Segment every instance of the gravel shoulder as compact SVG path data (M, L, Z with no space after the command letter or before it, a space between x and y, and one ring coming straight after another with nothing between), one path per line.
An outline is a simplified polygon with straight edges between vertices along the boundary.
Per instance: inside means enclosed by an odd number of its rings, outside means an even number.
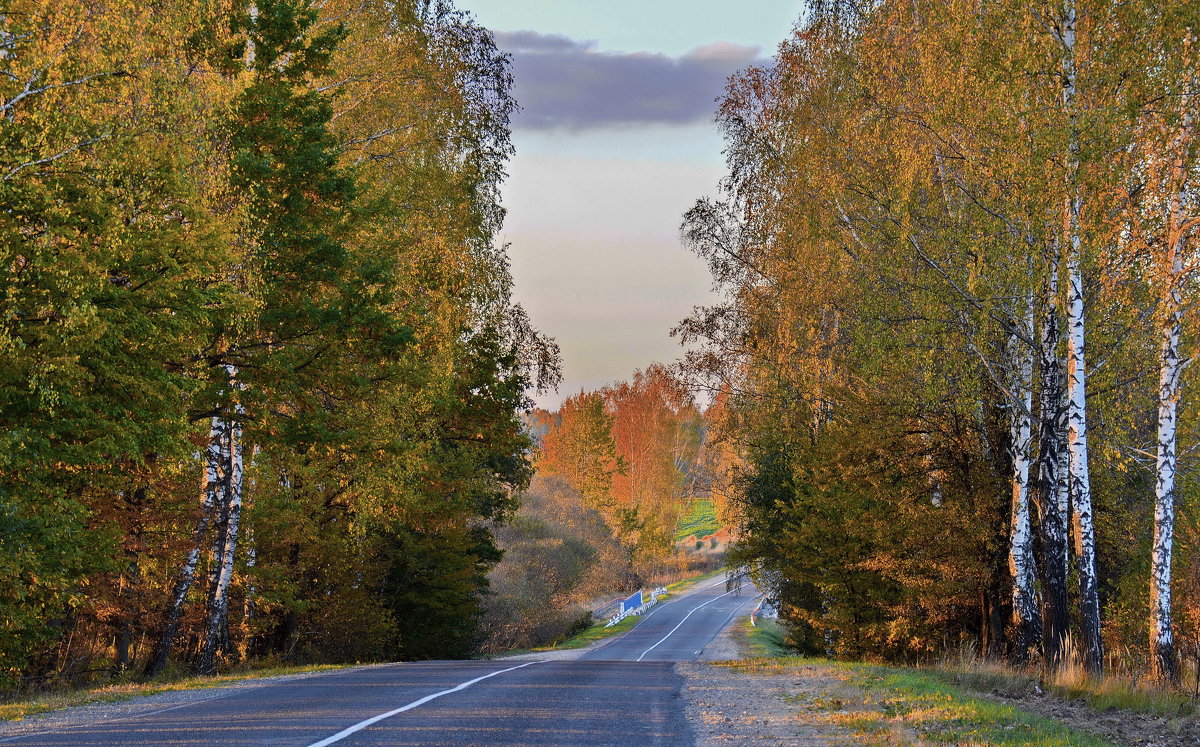
M855 743L855 730L840 722L855 722L859 712L872 708L864 704L862 693L848 684L844 674L831 667L816 665L783 665L770 660L754 661L742 620L736 620L706 649L701 661L677 663L675 670L685 678L683 694L687 716L695 731L697 747L712 747L747 744L778 745L830 745Z
M775 633L759 628L751 636L743 618L730 626L705 654L709 661L679 662L675 670L685 678L682 695L699 747L751 744L780 745L904 744L1025 745L1155 745L1200 744L1197 734L1181 721L1116 712L1101 713L1081 703L1050 696L1003 697L998 693L971 692L941 682L931 671L815 660L786 656L771 641Z

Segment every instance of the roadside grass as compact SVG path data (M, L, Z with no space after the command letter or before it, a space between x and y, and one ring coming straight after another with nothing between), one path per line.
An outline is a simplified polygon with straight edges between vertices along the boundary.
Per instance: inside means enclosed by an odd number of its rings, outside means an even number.
M676 542L680 542L693 534L698 538L713 534L721 527L717 514L715 506L711 500L703 499L696 499L690 505L687 513L680 518L674 538Z
M1017 678L997 667L954 670L895 667L795 656L786 643L786 628L775 620L762 620L752 627L748 617L742 627L748 658L722 664L751 674L777 674L817 667L846 682L846 690L812 702L813 716L855 731L868 744L891 744L916 741L923 743L966 745L1018 745L1099 747L1113 744L1043 717L975 695L970 691L1007 693L1016 696L1031 691L1037 680L1031 677Z
M1111 671L1100 677L1090 674L1080 663L1070 662L1059 671L1042 679L1040 671L1015 669L1001 662L986 661L968 655L940 663L929 671L946 682L980 692L995 692L1011 697L1022 697L1031 694L1040 685L1050 692L1067 700L1080 701L1098 711L1114 709L1168 718L1195 715L1198 710L1196 700L1188 693L1157 688L1126 673Z
M1003 662L983 660L968 651L956 657L945 659L932 666L903 670L918 672L924 677L960 690L1018 699L1034 695L1040 688L1065 700L1081 702L1098 712L1116 710L1174 719L1200 715L1200 702L1190 693L1180 690L1164 690L1127 673L1110 671L1100 678L1092 674L1076 661L1070 662L1056 673L1046 676L1038 669L1015 668ZM745 625L751 656L784 657L792 653L786 644L786 628L774 621L759 621L759 628L751 628L748 619Z
M0 703L0 721L20 721L31 716L72 707L101 703L118 703L137 697L177 691L215 688L243 681L285 675L336 670L358 665L344 665L274 666L257 669L249 669L216 676L202 676L169 672L153 680L145 682L118 682L90 689L50 691L8 702Z
M532 651L545 651L584 648L604 639L618 635L627 631L636 625L640 620L640 616L630 615L611 627L605 627L605 622L598 622L574 636L548 646L536 648Z
M856 732L864 743L877 745L907 743L960 745L1021 745L1043 747L1110 747L1113 743L1066 726L1058 722L971 694L965 689L951 684L935 671L844 662L797 656L755 658L718 664L754 674L777 674L794 672L800 677L805 668L818 667L848 685L829 697L811 701L811 716ZM760 635L758 645L774 638Z
M752 623L748 615L743 626L750 656L754 658L776 658L793 656L793 652L786 642L786 629L775 620L771 619L760 619L756 625Z
M922 740L942 744L995 745L1036 745L1050 747L1077 745L1102 747L1113 743L1073 729L1052 720L1022 711L1012 706L973 696L967 691L947 681L935 671L856 664L834 663L849 673L849 682L867 693L867 700L879 709L848 715L842 722L870 738L883 739L885 744L898 727L913 732Z

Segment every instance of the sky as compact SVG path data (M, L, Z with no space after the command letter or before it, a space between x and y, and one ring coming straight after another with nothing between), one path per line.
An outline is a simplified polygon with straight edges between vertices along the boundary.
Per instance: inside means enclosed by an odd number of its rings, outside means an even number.
M723 172L722 142L712 117L728 76L739 69L768 60L799 17L804 0L742 0L736 3L713 0L459 0L458 5L495 33L499 47L512 55L516 97L523 109L512 122L516 151L502 196L509 215L500 239L509 244L517 297L540 329L557 340L563 353L564 380L558 392L537 396L538 404L553 409L568 395L625 378L654 362L674 362L683 352L669 331L696 306L712 303L711 281L703 262L683 248L678 233L682 214L701 196L714 194Z

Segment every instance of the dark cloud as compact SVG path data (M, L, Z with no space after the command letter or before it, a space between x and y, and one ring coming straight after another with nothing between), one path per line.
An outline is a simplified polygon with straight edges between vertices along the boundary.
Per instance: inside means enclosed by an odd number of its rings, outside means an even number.
M634 124L686 124L712 118L715 99L722 94L728 76L738 69L759 62L759 49L721 42L695 49L678 58L649 53L613 53L596 51L594 42L527 31L496 33L497 45L513 54L515 93L523 110L514 120L515 127L538 130L580 130Z

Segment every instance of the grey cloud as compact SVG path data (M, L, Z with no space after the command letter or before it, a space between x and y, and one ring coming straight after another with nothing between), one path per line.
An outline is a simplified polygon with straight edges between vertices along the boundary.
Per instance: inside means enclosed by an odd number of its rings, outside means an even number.
M652 53L616 53L595 51L595 42L573 40L563 36L540 34L530 31L496 33L497 45L512 54L516 96L523 109L514 120L515 127L536 130L580 130L636 124L686 124L712 118L715 99L722 94L728 76L744 66L760 62L758 48L720 42L695 49L678 58Z
M562 35L550 34L542 34L532 31L525 30L513 32L496 32L495 37L498 45L506 51L516 54L559 52L586 52L592 50L596 45L595 40L583 41L578 41Z

